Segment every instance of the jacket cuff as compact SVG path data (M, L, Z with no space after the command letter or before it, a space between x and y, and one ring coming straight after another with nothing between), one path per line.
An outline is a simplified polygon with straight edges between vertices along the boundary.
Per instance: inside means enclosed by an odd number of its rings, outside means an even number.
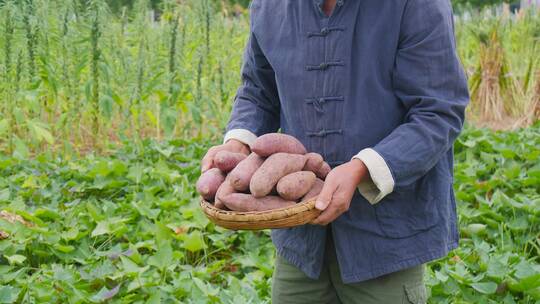
M358 186L358 189L361 195L368 200L371 204L375 204L382 200L386 195L390 194L393 190L395 183L394 179L391 173L390 169L381 155L371 148L368 148L361 151L353 157L362 161L368 169L371 179L362 181Z
M229 140L234 139L239 141L251 147L251 146L255 141L258 138L255 134L250 131L246 129L232 129L225 134L224 141L222 142L226 143Z

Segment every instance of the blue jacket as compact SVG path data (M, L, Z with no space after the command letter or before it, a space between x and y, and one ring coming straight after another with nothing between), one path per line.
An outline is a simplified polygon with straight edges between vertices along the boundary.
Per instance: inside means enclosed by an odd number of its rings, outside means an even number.
M349 210L332 223L332 231L343 281L347 283L363 281L423 263L444 256L458 244L455 198L452 187L453 173L453 144L463 125L465 108L469 99L466 79L456 53L452 11L449 0L338 0L332 16L326 17L321 9L322 0L254 0L251 6L251 29L242 70L242 84L237 93L227 130L246 129L259 136L279 129L298 138L309 150L320 153L333 166L346 162L363 149L372 148L382 157L390 169L395 184L392 192L373 205L357 192L354 196ZM323 260L326 229L320 226L306 225L298 228L272 230L272 238L279 254L313 278L319 277Z

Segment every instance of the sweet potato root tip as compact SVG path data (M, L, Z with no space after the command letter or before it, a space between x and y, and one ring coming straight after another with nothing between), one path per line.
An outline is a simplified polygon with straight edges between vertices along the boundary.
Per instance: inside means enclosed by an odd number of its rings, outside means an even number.
M318 178L324 180L328 174L332 170L329 164L325 162L323 162L323 163L317 172L315 172Z
M311 171L315 173L316 172L320 169L324 162L323 158L320 154L313 152L309 153L305 155L307 159L306 163L303 169L303 171Z

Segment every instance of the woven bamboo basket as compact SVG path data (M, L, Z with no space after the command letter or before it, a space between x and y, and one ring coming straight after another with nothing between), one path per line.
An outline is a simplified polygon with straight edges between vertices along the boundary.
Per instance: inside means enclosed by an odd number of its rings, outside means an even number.
M235 230L257 230L292 227L306 224L317 217L322 212L315 208L315 198L288 207L265 211L249 212L241 212L221 210L215 207L210 203L201 198L200 205L205 215L215 224L224 228Z

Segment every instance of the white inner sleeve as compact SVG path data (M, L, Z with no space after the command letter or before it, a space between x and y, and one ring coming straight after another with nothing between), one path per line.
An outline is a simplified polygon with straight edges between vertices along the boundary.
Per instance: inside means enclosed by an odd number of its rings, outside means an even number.
M372 180L364 180L358 185L358 189L361 195L365 197L371 204L375 204L382 200L386 195L390 194L393 190L395 183L391 173L390 169L381 155L371 148L368 148L361 151L353 157L362 161L366 165Z
M225 134L224 141L222 142L226 143L229 140L234 139L239 141L251 147L251 146L255 141L258 138L255 134L248 130L244 129L232 129Z

